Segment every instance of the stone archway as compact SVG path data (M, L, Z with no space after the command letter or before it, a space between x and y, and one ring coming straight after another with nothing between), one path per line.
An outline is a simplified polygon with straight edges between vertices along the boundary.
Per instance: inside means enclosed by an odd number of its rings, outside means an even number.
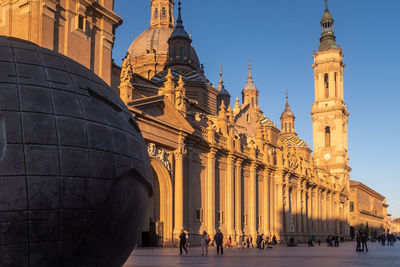
M164 246L172 244L173 230L173 189L170 174L164 164L157 158L151 157L151 165L153 169L154 181L154 195L149 206L149 210L148 214L153 218L153 222L151 222L155 224L157 235L161 237L159 244Z

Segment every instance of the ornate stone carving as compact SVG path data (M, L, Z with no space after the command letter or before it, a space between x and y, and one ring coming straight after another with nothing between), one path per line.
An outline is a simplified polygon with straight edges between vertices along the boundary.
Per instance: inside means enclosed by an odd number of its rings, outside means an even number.
M170 173L171 171L171 164L169 159L170 153L171 152L168 152L162 148L156 147L158 146L153 143L150 143L147 145L149 157L153 157L159 159L165 166Z
M120 79L121 83L128 82L131 80L133 72L133 68L128 57L127 57L123 60L122 65L122 67Z

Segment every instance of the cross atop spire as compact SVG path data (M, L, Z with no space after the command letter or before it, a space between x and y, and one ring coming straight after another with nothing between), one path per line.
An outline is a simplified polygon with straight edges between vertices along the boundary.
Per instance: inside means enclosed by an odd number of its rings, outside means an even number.
M249 59L248 70L249 68L248 79L252 79L251 68L252 68L251 59Z
M179 0L178 7L178 16L177 23L178 25L182 25L183 21L182 22L181 11L181 1Z
M220 78L218 87L219 91L221 91L225 88L224 87L222 76L222 63L220 66L219 72L220 70Z
M326 9L325 9L327 12L328 8L328 0L325 0L326 5Z
M289 108L288 95L288 91L286 88L286 108Z

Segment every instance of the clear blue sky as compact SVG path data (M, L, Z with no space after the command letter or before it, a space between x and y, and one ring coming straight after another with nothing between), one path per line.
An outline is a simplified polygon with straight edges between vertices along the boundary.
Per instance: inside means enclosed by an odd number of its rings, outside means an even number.
M260 104L264 114L270 118L278 125L280 115L284 108L285 90L289 89L289 98L291 107L296 116L296 131L312 147L312 124L310 112L314 97L313 65L312 51L318 49L320 33L320 20L324 10L324 0L309 0L305 1L293 0L280 1L242 0L183 0L183 19L186 30L193 34L193 44L205 69L207 78L217 85L219 64L223 64L223 73L225 85L232 95L232 101L239 95L246 81L248 60L252 59L254 81L260 92ZM399 109L400 87L400 29L399 20L400 0L384 0L380 1L368 0L329 0L329 8L335 19L334 29L338 44L342 45L345 54L344 93L349 112L349 148L350 164L352 168L351 179L361 181L386 197L389 205L389 212L395 217L400 217L400 188L399 161L400 143L399 134L400 113ZM115 62L120 64L131 42L150 25L150 0L116 0L115 10L124 20L123 26L118 27L114 52Z

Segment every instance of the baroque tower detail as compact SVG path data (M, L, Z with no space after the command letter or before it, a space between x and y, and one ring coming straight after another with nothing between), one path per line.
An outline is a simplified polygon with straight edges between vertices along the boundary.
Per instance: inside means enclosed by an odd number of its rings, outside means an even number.
M313 124L314 155L316 162L316 166L320 168L325 169L338 178L344 192L348 192L348 186L349 174L351 170L349 166L347 130L348 120L349 114L344 101L343 86L343 70L345 66L343 62L343 51L336 43L336 38L333 31L334 20L330 12L326 0L326 7L321 22L322 31L319 49L313 54L314 62L313 66L315 81L315 101L311 110Z
M134 40L129 48L127 58L136 73L147 79L150 79L159 72L163 70L168 59L168 49L169 51L168 41L173 31L175 26L173 13L174 9L174 0L151 0L150 4L151 6L151 12L150 27Z

